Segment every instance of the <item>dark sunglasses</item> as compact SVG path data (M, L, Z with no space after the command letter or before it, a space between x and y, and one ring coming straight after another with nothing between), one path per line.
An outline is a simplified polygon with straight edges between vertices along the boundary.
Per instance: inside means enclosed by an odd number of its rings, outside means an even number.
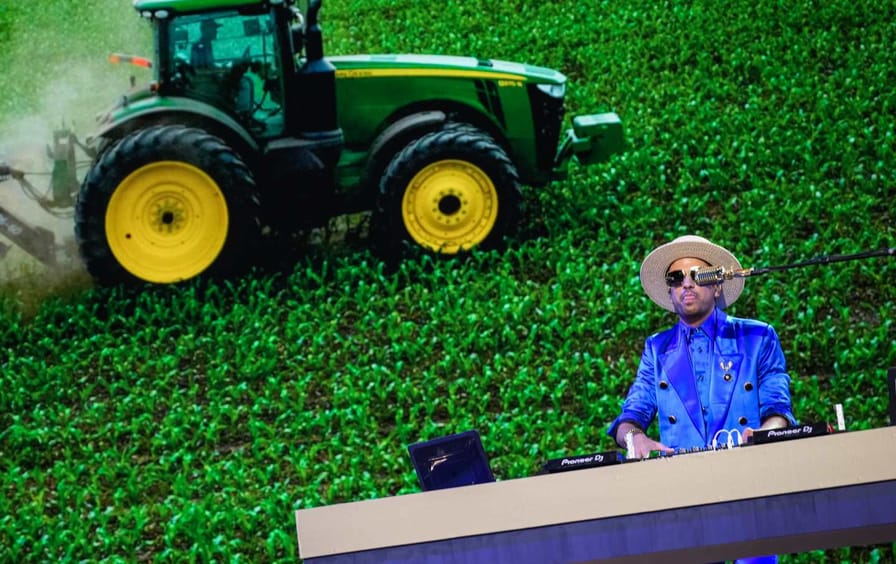
M693 267L687 273L683 270L678 270L667 272L665 276L666 285L672 288L679 288L684 282L685 278L689 275L696 284L696 276L698 269L697 267Z

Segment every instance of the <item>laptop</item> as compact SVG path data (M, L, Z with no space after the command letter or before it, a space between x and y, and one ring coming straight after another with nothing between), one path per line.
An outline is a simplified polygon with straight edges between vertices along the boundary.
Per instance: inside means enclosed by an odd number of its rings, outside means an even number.
M407 447L416 473L423 491L429 491L491 482L495 481L488 459L483 448L479 433L475 429L414 444Z

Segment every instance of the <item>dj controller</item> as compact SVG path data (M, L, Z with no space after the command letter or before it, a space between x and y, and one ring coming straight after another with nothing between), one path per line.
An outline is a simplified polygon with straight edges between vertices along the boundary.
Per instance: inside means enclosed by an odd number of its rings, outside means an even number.
M643 459L631 456L619 450L615 450L550 459L543 466L541 473L554 473L579 469L599 467L682 455L692 453L725 451L732 449L825 435L834 433L833 425L823 423L809 423L781 428L754 431L750 437L742 442L740 432L730 432L718 433L709 446L677 449L670 453L656 451L652 452L650 457ZM720 441L719 436L725 437Z

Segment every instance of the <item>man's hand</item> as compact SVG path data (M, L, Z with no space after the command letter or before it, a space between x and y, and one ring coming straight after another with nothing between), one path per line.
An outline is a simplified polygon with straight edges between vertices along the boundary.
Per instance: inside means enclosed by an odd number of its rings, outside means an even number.
M674 449L670 448L663 444L650 438L644 433L637 433L633 435L634 457L640 459L649 458L651 452L658 451L669 454L674 453Z
M657 441L652 440L643 431L640 427L628 422L623 422L618 427L616 433L616 442L622 447L627 449L625 436L632 430L632 440L634 448L634 457L639 459L648 458L652 451L658 451L666 453L674 453L673 449L668 447Z

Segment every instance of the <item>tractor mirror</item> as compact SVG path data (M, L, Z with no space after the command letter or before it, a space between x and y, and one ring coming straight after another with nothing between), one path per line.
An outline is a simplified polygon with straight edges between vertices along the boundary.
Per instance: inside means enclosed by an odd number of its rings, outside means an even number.
M300 53L304 48L304 30L303 25L293 24L290 28L292 42L293 44L293 49L295 53Z

